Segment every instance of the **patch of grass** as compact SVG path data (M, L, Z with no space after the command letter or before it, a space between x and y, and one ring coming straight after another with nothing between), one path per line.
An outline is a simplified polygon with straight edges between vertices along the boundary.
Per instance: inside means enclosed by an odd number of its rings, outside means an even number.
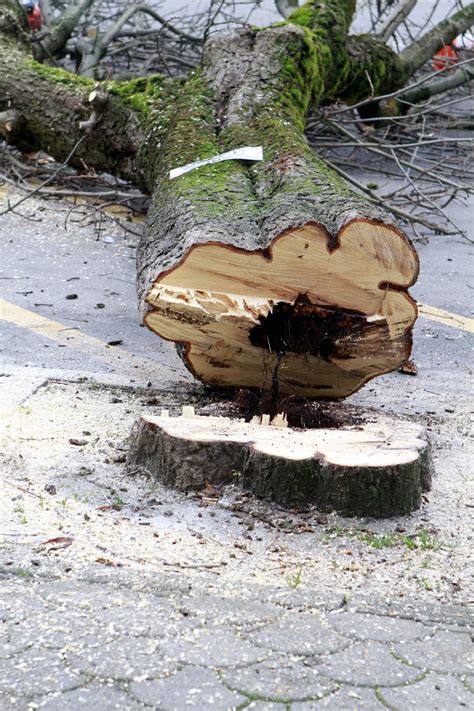
M286 579L288 584L291 588L295 589L301 584L302 580L302 567L300 567L295 573L287 574Z
M418 532L417 536L419 543L419 547L423 550L438 550L441 546L441 542L437 541L435 537L429 534L429 532L423 529Z
M120 507L120 508L124 506L125 505L125 501L118 495L116 495L114 499L114 506Z
M414 534L406 535L397 532L391 533L378 533L363 531L356 529L354 530L346 529L340 526L334 526L331 530L331 534L339 536L345 536L348 538L358 540L375 549L379 549L395 547L406 547L409 551L420 550L424 551L433 550L439 550L443 544L435 536L431 534L425 529L421 529Z
M361 541L372 547L377 549L381 549L387 547L394 547L400 543L400 537L396 534L381 534L367 533L360 537L358 537Z
M81 495L76 492L72 494L72 497L76 503L82 503L86 504L89 503L91 496L92 498L93 492L89 492L89 493L85 495Z
M18 516L19 521L22 525L27 523L27 519L23 506L19 504L16 504L13 510Z

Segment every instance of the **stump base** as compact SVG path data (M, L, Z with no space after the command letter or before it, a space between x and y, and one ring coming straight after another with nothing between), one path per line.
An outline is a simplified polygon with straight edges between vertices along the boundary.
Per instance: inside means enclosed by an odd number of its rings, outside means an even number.
M423 427L415 423L375 414L365 424L334 429L299 429L287 427L282 416L270 425L267 416L263 416L263 424L224 417L195 416L192 408L183 408L183 416L171 417L164 410L161 416L142 416L133 429L127 467L142 467L158 480L181 491L202 490L208 483L214 486L234 484L260 497L291 507L310 503L325 511L335 511L343 515L380 518L407 514L420 507L423 491L429 490L431 481L429 449Z

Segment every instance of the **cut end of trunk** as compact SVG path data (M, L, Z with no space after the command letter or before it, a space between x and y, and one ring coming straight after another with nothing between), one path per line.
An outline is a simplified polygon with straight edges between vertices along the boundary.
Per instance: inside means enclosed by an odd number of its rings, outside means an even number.
M159 276L146 299L150 309L145 318L148 327L163 338L184 344L186 364L200 380L218 386L240 386L270 391L277 380L279 394L329 398L344 397L357 390L372 377L396 369L408 358L411 348L411 330L417 315L415 303L406 292L418 275L418 258L406 238L392 227L364 220L355 220L344 227L333 241L323 227L314 223L288 230L274 239L267 249L249 251L211 242L194 246L177 266Z

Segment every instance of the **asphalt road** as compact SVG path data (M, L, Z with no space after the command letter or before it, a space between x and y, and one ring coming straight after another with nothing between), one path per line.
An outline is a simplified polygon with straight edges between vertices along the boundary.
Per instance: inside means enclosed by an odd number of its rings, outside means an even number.
M113 224L97 238L93 226L83 227L69 219L66 230L64 224L70 205L29 201L18 209L23 216L10 213L2 216L0 223L2 254L0 269L1 326L0 359L3 368L24 374L27 369L106 375L131 384L149 384L158 387L177 381L190 382L191 378L176 355L172 345L159 339L140 324L134 285L135 236L124 233ZM449 396L464 400L469 393L473 320L473 246L461 238L434 236L425 244L417 244L421 266L419 280L410 293L424 306L415 328L414 356L420 371L418 383L427 379L432 390L447 390ZM388 402L398 391L389 384L398 381L398 376L390 375L377 379L375 387ZM466 207L457 210L456 220L469 231L473 215Z

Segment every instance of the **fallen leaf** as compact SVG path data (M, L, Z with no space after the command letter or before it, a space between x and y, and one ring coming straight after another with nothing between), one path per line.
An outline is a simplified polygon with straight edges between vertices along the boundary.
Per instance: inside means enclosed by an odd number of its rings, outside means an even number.
M219 493L215 487L206 481L205 486L203 491L205 496L212 497L219 497Z
M64 549L68 547L73 543L74 539L73 537L60 536L60 537L53 538L43 542L39 545L44 546L50 546L49 551L59 550Z
M403 363L399 369L399 372L413 376L416 376L418 373L417 367L414 361L412 360L408 360Z
M95 562L106 566L113 567L122 567L123 564L119 563L116 563L108 559L104 558L96 558Z

